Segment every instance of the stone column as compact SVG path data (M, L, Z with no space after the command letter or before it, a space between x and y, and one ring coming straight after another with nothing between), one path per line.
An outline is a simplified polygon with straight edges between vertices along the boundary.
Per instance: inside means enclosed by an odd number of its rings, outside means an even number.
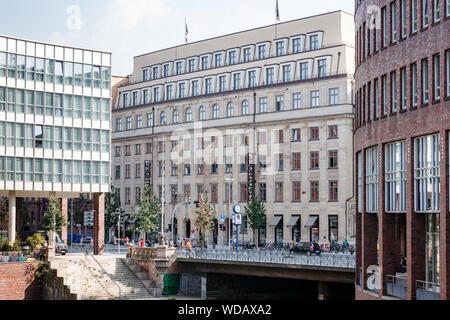
M104 209L105 201L105 193L94 193L94 210L95 214L94 219L94 233L93 237L94 239L94 255L103 255L104 251L104 237L105 231L104 227L105 221Z
M16 239L16 195L15 191L11 191L9 192L8 203L8 241L11 246L15 241Z
M329 300L330 296L330 285L328 282L320 281L318 283L318 300Z
M66 222L66 226L63 226L61 232L61 238L67 245L68 235L68 199L66 198L61 198L60 201L61 209L63 217Z

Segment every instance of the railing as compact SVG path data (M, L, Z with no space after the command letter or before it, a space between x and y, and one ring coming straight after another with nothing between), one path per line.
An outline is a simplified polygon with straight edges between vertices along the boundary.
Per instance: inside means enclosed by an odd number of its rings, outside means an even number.
M119 300L121 295L122 297L122 290L120 286L108 273L101 264L90 251L86 249L85 252L85 256L86 258L89 256L93 259L100 268L102 277L105 273L111 281L116 285L119 291ZM105 291L109 294L106 289L105 287Z
M279 251L245 250L240 249L239 253L222 250L194 249L190 252L184 249L177 249L176 256L180 258L188 258L196 260L234 261L244 262L269 263L291 265L299 265L316 266L340 268L355 269L355 256L347 254L339 254L323 253L319 256L312 255L310 256Z
M439 283L435 283L417 280L416 283L416 299L419 300L440 300L440 285Z
M407 281L406 277L398 276L386 275L387 295L393 297L399 298L402 299L406 299L407 289Z

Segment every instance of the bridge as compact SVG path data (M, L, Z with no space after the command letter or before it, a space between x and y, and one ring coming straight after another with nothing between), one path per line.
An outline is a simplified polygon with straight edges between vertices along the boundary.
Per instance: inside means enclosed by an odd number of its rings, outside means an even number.
M223 274L246 275L252 276L281 278L344 283L354 283L355 275L355 256L348 254L339 254L323 253L319 256L312 255L310 256L290 253L281 251L247 250L242 250L238 253L225 250L214 250L196 249L190 253L186 250L176 250L177 262L181 264L183 272L218 273Z

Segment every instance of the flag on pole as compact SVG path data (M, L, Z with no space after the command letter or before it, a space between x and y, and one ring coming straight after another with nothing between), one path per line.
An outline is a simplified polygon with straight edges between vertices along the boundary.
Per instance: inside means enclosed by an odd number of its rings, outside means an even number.
M185 43L188 43L188 35L189 33L186 19L185 17Z
M278 0L276 0L276 21L280 22L278 21L280 21L280 17L279 8Z

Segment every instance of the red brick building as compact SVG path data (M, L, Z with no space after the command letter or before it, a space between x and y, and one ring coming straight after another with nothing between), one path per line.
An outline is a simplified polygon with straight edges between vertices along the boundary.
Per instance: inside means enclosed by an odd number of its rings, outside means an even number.
M356 27L355 122L355 136L357 217L357 248L356 299L450 299L450 271L449 155L450 105L450 0L356 0L355 23ZM402 260L406 261L404 268L401 264Z

